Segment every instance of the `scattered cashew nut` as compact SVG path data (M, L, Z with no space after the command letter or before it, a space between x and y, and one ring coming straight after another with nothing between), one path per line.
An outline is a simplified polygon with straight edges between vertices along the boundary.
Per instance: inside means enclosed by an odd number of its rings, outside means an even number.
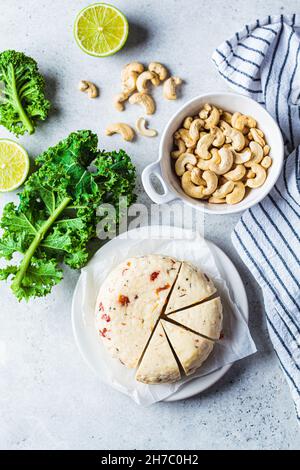
M149 95L150 94L137 92L132 95L129 99L130 104L138 104L144 107L144 109L147 115L149 115L154 114L155 110L155 103L153 98Z
M156 77L155 76L151 71L143 71L138 77L136 81L136 87L138 91L139 92L143 93L148 91L147 82L152 80Z
M120 93L114 96L114 105L117 110L121 112L121 111L125 110L123 109L125 108L123 103L127 100L129 95L127 93L123 92Z
M164 82L163 87L163 95L165 99L170 100L175 100L177 99L176 88L178 85L182 84L182 79L178 77L170 77Z
M144 65L138 62L134 62L127 64L123 69L121 73L122 90L127 93L130 94L134 92L136 88L136 82L139 75L140 74L144 71Z
M149 71L155 73L158 77L160 81L164 81L167 78L168 74L166 67L161 64L157 62L151 62L148 67Z
M98 94L98 89L95 84L89 81L83 80L81 80L79 84L79 90L87 93L89 98L91 98L92 99L97 97L99 93Z
M146 128L146 122L145 118L141 117L136 121L136 128L139 133L144 136L149 137L154 137L157 135L157 131L154 129Z
M114 123L107 126L106 131L105 130L106 135L110 136L117 133L121 135L125 141L132 141L135 135L134 131L128 124L124 123Z

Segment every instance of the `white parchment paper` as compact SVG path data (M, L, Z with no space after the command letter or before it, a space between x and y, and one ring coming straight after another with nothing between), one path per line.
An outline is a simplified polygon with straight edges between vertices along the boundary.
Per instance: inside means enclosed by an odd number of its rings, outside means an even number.
M227 284L219 269L220 264L213 254L209 246L203 238L190 232L182 232L181 238L172 238L172 234L159 234L134 231L125 238L106 245L97 252L89 263L82 271L73 299L73 326L76 339L81 351L85 358L105 383L128 395L139 404L146 405L162 400L171 395L188 381L208 374L228 364L232 363L256 352L256 347L251 337L247 322L243 314L232 300ZM153 253L167 255L191 262L201 270L208 274L213 280L222 299L224 318L223 331L224 337L217 342L211 355L203 365L194 375L182 379L175 384L146 385L135 381L135 370L126 369L118 360L111 358L100 338L97 334L94 322L95 305L99 288L111 270L122 261L128 257L145 255ZM234 289L234 285L230 285L230 289Z

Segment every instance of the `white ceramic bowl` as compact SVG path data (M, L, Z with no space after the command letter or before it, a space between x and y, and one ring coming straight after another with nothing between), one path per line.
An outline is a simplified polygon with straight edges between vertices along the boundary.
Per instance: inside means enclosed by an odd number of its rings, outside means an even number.
M284 156L284 146L281 132L277 124L270 114L260 105L255 101L245 96L233 93L216 93L201 95L191 100L181 107L168 123L161 138L159 153L159 159L155 162L146 167L142 174L142 180L145 190L149 196L154 202L159 204L166 203L175 199L179 199L197 209L207 213L218 214L228 214L242 211L260 202L269 192L276 182L280 174L282 168ZM173 147L173 135L181 125L185 117L191 115L196 115L205 103L209 103L230 112L240 112L243 114L250 115L257 120L259 128L264 132L267 142L271 147L270 155L273 161L272 166L269 168L267 178L264 184L259 188L250 190L245 198L239 203L235 205L219 204L213 204L192 198L185 194L180 185L180 180L175 173L172 164L172 160L170 153ZM153 176L157 177L161 182L163 189L163 194L158 193L153 184Z

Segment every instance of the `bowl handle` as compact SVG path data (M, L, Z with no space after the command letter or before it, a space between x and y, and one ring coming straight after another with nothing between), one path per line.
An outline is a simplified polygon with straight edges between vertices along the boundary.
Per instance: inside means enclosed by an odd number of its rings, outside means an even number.
M146 167L142 173L142 182L145 190L148 195L154 203L161 204L166 203L177 198L177 196L168 189L163 179L161 172L160 162L156 161ZM163 188L164 192L163 194L159 194L154 187L151 180L152 175L158 178Z

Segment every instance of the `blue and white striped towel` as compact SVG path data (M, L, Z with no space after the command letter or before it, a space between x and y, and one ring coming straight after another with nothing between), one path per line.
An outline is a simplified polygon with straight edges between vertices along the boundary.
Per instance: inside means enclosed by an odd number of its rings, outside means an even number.
M263 201L243 214L232 235L232 240L241 257L263 289L266 316L269 332L274 348L291 390L296 408L298 420L300 421L300 232L300 44L300 15L282 16L268 16L262 21L257 20L254 24L248 25L240 32L220 46L213 54L213 59L222 77L238 92L248 95L263 105L277 121L283 133L287 154L282 174L273 190Z

